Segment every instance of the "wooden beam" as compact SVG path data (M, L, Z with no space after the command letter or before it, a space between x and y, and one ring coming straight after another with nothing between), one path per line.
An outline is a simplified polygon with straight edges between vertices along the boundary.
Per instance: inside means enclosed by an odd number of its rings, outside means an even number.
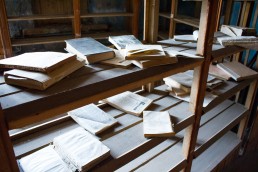
M227 0L226 5L226 10L224 20L224 24L227 24L225 25L229 24L231 16L232 8L232 6L233 0Z
M219 5L218 9L217 18L216 30L214 31L218 31L219 29L220 19L222 4L222 0L219 0Z
M139 14L140 10L139 12L140 6L140 1L138 0L133 0L132 4L133 6L133 10L132 25L132 34L136 37L138 37L139 19Z
M15 157L12 144L10 139L8 131L7 126L3 113L1 106L0 107L0 124L1 128L0 133L0 161L2 162L0 166L0 171L3 172L18 172L18 166Z
M170 19L169 32L169 38L173 38L175 34L175 31L176 23L174 19L176 16L177 12L178 0L172 0L171 3L171 15Z
M193 158L193 153L195 148L198 131L200 125L200 121L202 114L202 107L205 94L209 65L211 60L211 53L214 34L215 29L217 21L218 1L210 0L204 0L202 3L201 15L199 32L200 34L198 39L197 48L197 54L198 54L204 57L204 61L202 65L194 69L194 78L191 90L190 101L190 109L195 115L195 123L187 128L186 127L186 131L183 143L183 152L185 157L187 158L188 164L187 168L183 170L187 172L191 171L191 166Z
M75 38L80 38L81 36L81 28L80 13L80 0L73 0L73 4L74 18L74 30Z
M6 10L5 5L5 0L0 0L0 39L2 47L1 48L0 53L4 55L6 57L10 57L12 54L12 49L10 35L8 26Z

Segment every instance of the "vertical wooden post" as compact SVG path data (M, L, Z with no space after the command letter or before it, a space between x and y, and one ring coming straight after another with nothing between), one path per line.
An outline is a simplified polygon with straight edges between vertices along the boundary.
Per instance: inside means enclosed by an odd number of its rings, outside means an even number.
M226 5L226 10L225 14L224 21L223 23L228 25L230 21L232 9L232 4L233 0L227 0Z
M209 65L211 61L211 53L214 34L215 29L217 21L218 1L210 0L203 0L202 5L200 23L199 29L200 33L197 45L197 54L198 54L204 57L204 61L201 66L194 68L194 78L191 90L190 101L190 110L194 113L195 117L195 123L186 128L186 130L183 142L183 153L187 160L188 164L184 171L189 172L191 168L198 132L200 124L200 120L203 112L202 110L203 106L202 107L205 94L207 77L208 77L208 73Z
M222 5L222 0L219 0L219 5L218 9L217 18L216 30L214 31L218 31L220 22L220 18Z
M2 111L1 104L0 107L0 124L1 128L0 133L0 163L1 161L0 170L2 172L18 172L18 166L15 157L12 144L9 136L8 131L7 125Z
M2 47L1 48L0 53L5 57L10 57L12 54L12 49L10 35L9 31L7 18L5 4L5 0L0 0L0 39Z
M144 3L144 39L143 37L144 42L153 43L155 43L157 40L158 35L158 31L159 7L159 0L145 0Z
M132 34L136 37L138 37L139 19L139 15L140 1L138 0L133 0L132 4L133 6L133 10L132 25Z
M169 38L173 38L175 33L175 29L176 23L174 20L174 19L176 16L177 12L178 0L170 0L172 1L171 4L171 13L170 18L169 33Z
M75 38L80 38L81 36L81 28L80 13L80 0L73 0L73 4L74 18L74 30Z

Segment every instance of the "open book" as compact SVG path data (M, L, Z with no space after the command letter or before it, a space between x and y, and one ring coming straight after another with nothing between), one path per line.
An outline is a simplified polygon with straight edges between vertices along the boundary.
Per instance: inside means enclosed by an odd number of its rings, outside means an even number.
M103 160L110 156L110 149L101 142L94 136L82 128L80 127L70 131L59 136L54 138L53 143L55 147L55 149L65 162L71 166L73 166L80 171L84 171L88 170Z
M235 61L232 62L218 63L217 66L219 68L225 72L233 78L234 80L239 81L246 79L258 77L258 73L255 71L240 63Z
M126 91L126 92L121 93L111 97L104 99L103 101L116 108L125 112L136 115L136 116L140 116L145 109L154 101L150 99L139 95L131 92L130 91Z
M130 44L126 45L126 50L125 59L128 60L155 60L160 59L166 57L166 55L161 45L152 45L134 44Z
M6 83L8 84L21 86L34 89L43 90L54 84L73 72L77 70L85 65L85 60L81 59L82 58L78 58L75 60L70 62L63 65L49 73L48 74L44 73L15 69L8 71L4 72L4 78Z
M143 132L145 137L170 137L175 135L175 132L174 132L171 120L170 115L168 112L168 111L161 112L147 111L143 111Z
M65 40L66 44L66 50L71 53L75 54L80 57L84 59L86 59L86 63L89 64L95 63L100 61L112 58L115 56L114 52L111 48L107 47L99 42L92 38L86 37L88 38L81 38L75 39Z
M90 104L79 108L68 112L68 113L79 125L87 130L93 134L95 134L95 135L109 128L118 122L117 121L116 119L115 119L110 115L105 112L94 104Z
M125 60L124 50L114 50L116 49L112 50L115 52L115 57L111 59L106 60L99 62L102 64L108 65L116 67L128 68L132 63L130 60Z
M3 68L8 68L19 69L35 71L46 73L48 73L61 66L66 63L68 63L74 60L76 60L76 56L73 54L68 53L52 52L34 52L30 53L26 53L16 56L0 60L0 67Z

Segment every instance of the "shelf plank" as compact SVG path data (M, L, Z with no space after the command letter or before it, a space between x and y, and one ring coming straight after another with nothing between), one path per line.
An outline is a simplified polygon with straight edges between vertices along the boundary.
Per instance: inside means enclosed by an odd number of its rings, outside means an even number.
M46 20L61 19L72 19L75 17L72 14L70 15L38 15L22 16L9 16L7 20L9 21L7 22L20 21L36 20Z
M159 15L161 17L168 18L166 19L171 19L172 17L170 13L162 12L160 12Z
M239 53L247 49L245 49L245 48L237 46L229 46L227 47L226 47L212 51L211 55L212 57L212 61L217 61L225 57L231 56L233 54Z
M232 106L227 109L217 116L212 120L201 127L198 133L197 142L194 155L196 157L200 155L203 152L223 135L226 133L238 123L239 123L242 118L247 115L248 111L247 110L243 105L237 104L233 104Z
M133 13L123 12L119 12L121 13L95 13L81 14L81 16L79 17L84 18L90 18L105 17L132 17L133 15Z
M241 141L237 138L236 134L230 131L229 131L199 156L195 159L193 161L191 172L200 172L213 171L219 163L220 163L227 158L227 156L236 150L240 145Z
M125 69L115 68L86 75L80 75L80 71L75 72L80 77L71 77L63 79L51 87L44 91L30 90L25 90L21 92L1 97L0 99L3 111L10 128L18 128L27 125L31 123L51 117L57 114L57 110L59 114L60 114L81 106L107 97L121 92L135 88L148 83L151 81L159 80L175 73L191 69L201 64L202 59L180 58L178 62L170 65L160 66L144 69L140 69L135 67L131 69ZM29 107L38 107L37 109ZM14 112L19 112L19 115L18 115ZM103 87L104 84L107 87Z
M196 28L200 28L199 27L200 20L197 18L192 17L183 15L178 15L174 18L174 22L175 21L179 23L182 23Z
M168 32L163 31L159 31L158 34L158 38L162 39L163 40L169 39L169 37Z

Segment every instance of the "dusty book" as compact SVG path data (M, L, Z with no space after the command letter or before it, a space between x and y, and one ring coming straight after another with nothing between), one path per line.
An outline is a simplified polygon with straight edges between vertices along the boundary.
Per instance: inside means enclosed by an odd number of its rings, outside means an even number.
M77 60L72 61L69 63L63 65L49 73L48 74L39 72L30 71L15 69L4 72L4 78L6 83L8 84L21 86L34 89L43 90L44 90L62 79L72 73L85 65L85 60L80 58L75 59Z
M197 30L195 30L192 35L175 35L174 38L175 41L190 42L197 42L198 38L199 31Z
M143 111L143 132L145 137L170 137L175 135L175 134L171 120L170 115L168 111L159 112L151 111Z
M234 80L239 81L246 79L252 78L256 78L258 77L258 73L257 72L242 64L238 62L234 61L232 62L218 63L217 66L219 68L225 72L233 78Z
M223 46L229 46L234 45L242 47L249 49L251 49L258 50L258 38L254 36L237 36L235 37L221 37L217 38L218 42Z
M125 60L124 50L114 50L116 49L112 50L115 52L115 57L111 59L106 60L99 62L102 64L108 65L116 67L127 68L132 65L132 61L128 60Z
M219 79L225 80L229 80L231 78L230 75L223 70L219 68L215 65L211 64L209 67L209 74Z
M76 56L75 55L70 53L50 52L32 52L30 53L26 53L16 56L0 60L0 67L3 68L21 69L24 70L36 71L46 73L48 73L61 66L66 63L68 63L74 60L76 60Z
M117 120L110 115L105 112L97 106L93 104L89 104L89 105L84 106L74 110L68 112L68 115L70 115L74 121L75 121L82 127L93 134L98 134L103 131L111 127L118 122Z
M131 92L130 91L126 91L126 92L121 93L111 97L104 99L103 101L116 108L125 112L138 116L140 116L145 109L153 102L153 100Z
M143 44L133 35L123 35L119 36L109 36L109 39L108 37L109 42L111 42L118 50L125 49L126 45L131 44Z
M165 57L166 57L165 51L163 49L161 45L146 45L132 44L128 44L126 47L125 59L128 60L154 60L161 59Z
M57 152L54 150L52 145L50 145L46 147L39 150L20 159L19 162L20 166L24 172L41 172L45 171L50 172L72 172L72 168L71 170L68 165L64 162Z
M87 131L80 127L78 127L68 132L54 138L53 140L53 144L55 147L55 149L62 158L67 164L71 164L75 166L75 168L79 171L86 171L96 165L103 160L110 156L110 149L106 146L94 136Z
M256 34L256 29L254 28L243 27L230 25L221 25L221 27L220 31L225 34L233 37L238 36L255 36Z
M115 55L114 51L111 48L107 47L101 43L92 38L87 37L85 38L81 38L75 39L65 40L66 44L66 48L65 48L68 52L73 53L80 57L84 59L86 59L86 63L89 64L95 63L100 61L109 59L114 57Z

